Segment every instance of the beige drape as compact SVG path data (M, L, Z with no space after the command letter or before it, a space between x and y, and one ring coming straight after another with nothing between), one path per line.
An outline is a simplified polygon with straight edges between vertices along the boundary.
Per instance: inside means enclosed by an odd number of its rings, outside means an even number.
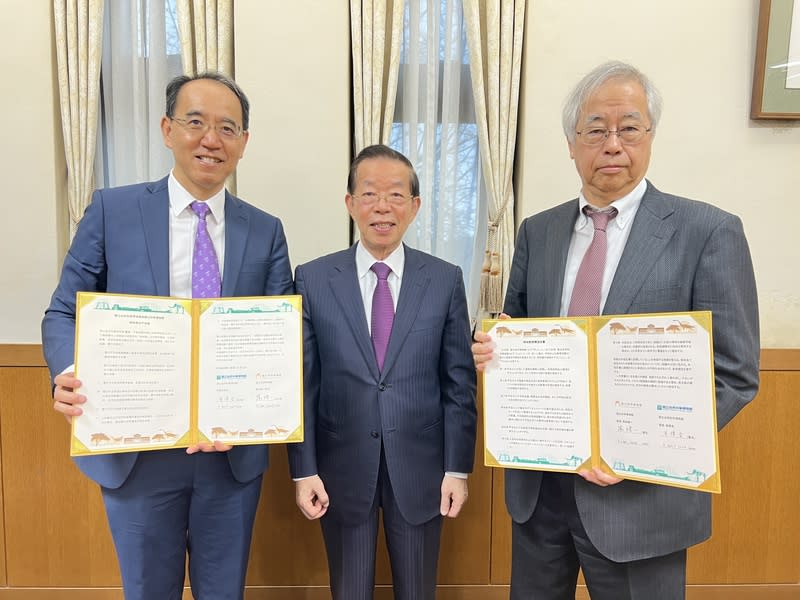
M233 18L233 0L177 0L177 10L183 70L185 74L192 75L206 71L217 71L233 78L234 72Z
M93 170L96 142L103 25L103 0L54 0L55 39L61 116L67 172L68 197L71 235L73 234L89 202L94 185Z
M509 274L513 250L514 232L514 198L512 185L513 165L515 151L525 6L525 0L464 0L465 23L470 54L470 65L483 173L488 195L488 232L486 254L481 276L480 309L490 313L498 313L502 310L503 294Z
M388 143L394 114L400 59L400 47L403 31L404 0L350 0L353 71L354 120L355 152L359 152L366 146L378 143Z
M207 71L217 71L233 79L234 70L233 0L178 0L176 5L181 49L182 71L187 75L193 75ZM236 173L231 173L226 182L226 187L230 193L236 195Z

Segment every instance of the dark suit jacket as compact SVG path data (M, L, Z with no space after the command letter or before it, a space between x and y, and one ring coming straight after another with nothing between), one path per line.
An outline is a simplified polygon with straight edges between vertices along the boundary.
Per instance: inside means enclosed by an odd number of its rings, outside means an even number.
M42 324L43 350L53 378L74 362L74 340L76 292L82 291L169 296L169 218L168 177L160 181L95 191L65 259L59 284L53 295ZM221 296L283 295L292 293L292 280L285 237L280 220L225 192L225 247ZM85 474L104 487L117 488L125 481L139 454L135 452L76 458L76 463ZM232 449L228 454L234 478L244 482L257 477L269 465L266 446L240 446Z
M316 260L296 268L296 290L303 296L305 372L305 442L288 446L292 477L319 474L330 497L329 517L353 524L365 520L375 496L382 445L392 488L404 518L413 524L420 524L438 515L444 471L470 473L473 465L476 426L475 393L476 377L470 351L470 328L461 269L427 254L406 247L404 273L383 371L379 372L368 328L356 270L354 247Z
M756 288L750 254L739 218L710 205L662 193L649 183L636 215L602 313L615 314L704 310L712 310L717 420L720 429L756 395L759 378L759 330ZM615 561L629 561L671 553L702 541L710 535L710 496L706 493L628 481L602 489L575 476L575 492L578 509L589 538L604 555ZM511 317L550 317L559 315L567 254L578 209L577 199L525 219L519 230L504 310ZM542 473L509 469L505 471L507 508L515 522L527 522L536 506Z

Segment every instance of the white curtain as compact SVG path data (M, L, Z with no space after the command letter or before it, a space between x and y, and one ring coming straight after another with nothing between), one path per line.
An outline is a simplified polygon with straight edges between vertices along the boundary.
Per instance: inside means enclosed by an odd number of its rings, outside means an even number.
M526 0L463 0L470 55L470 63L481 152L481 158L488 196L488 236L481 278L481 309L491 313L501 312L513 252L514 232L514 198L512 185L513 165L515 152L525 6Z
M478 137L472 94L462 0L414 0L406 3L404 34L401 58L398 97L390 145L406 155L414 164L420 179L422 203L416 219L406 234L405 240L409 245L459 265L463 270L471 314L476 313L482 254L475 249L484 247L486 226L485 192L481 179Z
M164 145L160 129L160 120L165 112L165 88L169 80L181 73L180 51L175 10L175 0L112 0L106 7L102 73L102 126L96 163L97 187L109 187L154 180L164 176L173 164L172 154Z
M354 138L355 154L367 146L380 143L388 144L395 104L401 39L403 31L403 0L350 0L353 74Z
M94 186L93 168L96 140L102 34L103 0L54 0L55 39L62 127L68 180L68 198L71 235L74 233L88 203Z
M233 0L177 0L179 27L182 51L183 70L185 74L192 75L206 71L218 71L230 77L234 77L233 10Z

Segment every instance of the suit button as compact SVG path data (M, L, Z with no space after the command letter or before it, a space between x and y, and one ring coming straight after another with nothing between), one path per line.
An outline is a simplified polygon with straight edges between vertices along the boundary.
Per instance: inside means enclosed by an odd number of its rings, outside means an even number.
M373 431L370 432L371 437L372 437L376 439L379 437L379 433L378 432L373 430Z
M381 391L385 391L387 387L385 383L381 383L379 386L379 390Z

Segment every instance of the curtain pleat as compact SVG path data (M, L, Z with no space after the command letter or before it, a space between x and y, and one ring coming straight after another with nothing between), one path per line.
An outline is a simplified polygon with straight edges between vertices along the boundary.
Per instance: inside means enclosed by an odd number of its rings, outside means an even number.
M90 200L94 186L93 169L96 144L103 23L103 0L54 0L55 39L62 127L68 180L68 198L71 234L73 234Z
M470 64L482 162L488 197L488 221L487 244L481 278L480 306L483 311L496 314L502 311L503 297L510 269L514 242L514 198L512 182L518 111L525 8L525 0L464 0L464 12L471 60Z
M356 154L369 145L380 143L388 144L394 115L403 25L403 0L350 0L353 71L354 141Z

